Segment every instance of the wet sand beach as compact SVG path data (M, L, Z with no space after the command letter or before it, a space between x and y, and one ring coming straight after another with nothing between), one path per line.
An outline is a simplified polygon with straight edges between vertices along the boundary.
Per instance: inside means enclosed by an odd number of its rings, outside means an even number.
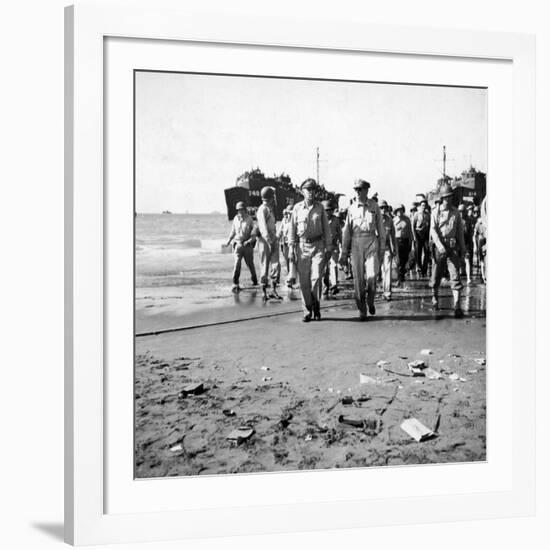
M465 290L465 319L453 319L449 288L442 289L442 310L432 312L425 280L409 282L406 287L395 291L393 302L376 301L377 314L365 323L359 323L349 282L337 298L323 301L321 322L301 323L299 290L284 296L283 302L262 303L259 289L247 289L237 297L220 291L218 298L205 298L208 307L189 309L185 296L165 291L136 301L136 332L140 335L183 326L185 330L136 337L136 477L195 475L412 464L479 461L486 459L486 365L479 364L485 357L485 286L475 285ZM399 427L404 419L413 417L438 434L433 439L418 443ZM406 363L421 358L429 367L440 373L442 378L412 377ZM227 439L230 431L245 425L255 430L251 437L237 444ZM201 382L205 390L198 395L180 396L181 389L191 382ZM341 415L360 422L357 427L339 421ZM360 374L367 375L367 383L360 383ZM429 348L431 355L420 353Z

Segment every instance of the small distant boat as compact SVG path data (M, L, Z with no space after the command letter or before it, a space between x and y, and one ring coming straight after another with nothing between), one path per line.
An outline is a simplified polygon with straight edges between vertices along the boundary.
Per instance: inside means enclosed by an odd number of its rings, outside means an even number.
M161 213L164 214L172 214L172 212L168 210L165 210Z

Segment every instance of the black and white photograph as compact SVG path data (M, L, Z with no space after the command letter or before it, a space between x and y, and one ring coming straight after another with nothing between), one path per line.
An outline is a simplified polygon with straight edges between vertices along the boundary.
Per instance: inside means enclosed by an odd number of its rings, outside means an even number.
M134 74L134 352L135 478L148 478L479 462L486 460L486 300L488 269L487 240L487 88L432 85L136 70Z

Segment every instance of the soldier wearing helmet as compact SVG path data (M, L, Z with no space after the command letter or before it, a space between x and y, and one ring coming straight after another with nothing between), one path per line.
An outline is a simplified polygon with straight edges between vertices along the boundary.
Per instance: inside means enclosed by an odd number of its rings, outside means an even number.
M473 206L467 208L465 204L460 204L458 209L461 215L464 230L465 252L463 260L467 279L467 283L469 286L472 282L473 261L474 255L473 251L474 247L474 235L475 221L470 213L469 213Z
M294 206L291 218L291 226L289 234L290 252L290 257L296 261L302 298L303 321L308 322L312 320L321 320L320 310L321 288L326 253L331 251L332 246L330 230L326 213L322 205L314 199L314 193L317 186L315 179L308 178L300 186L305 199Z
M367 308L371 316L375 314L374 300L376 291L376 280L379 270L380 260L384 253L386 240L385 228L380 210L377 203L368 197L368 191L371 185L367 181L359 179L354 182L354 189L357 195L357 201L350 205L343 231L342 250L340 257L340 264L345 267L350 253L354 279L354 286L356 303L359 310L360 320L365 321L367 317Z
M460 271L461 259L465 254L464 231L462 218L457 208L452 206L451 201L453 191L449 183L442 186L440 194L441 202L432 212L430 233L434 246L434 267L430 284L433 293L432 302L435 310L439 308L439 290L441 279L446 267L448 267L454 304L455 317L460 318L464 316L460 304L460 292L463 286L460 280Z
M390 301L392 293L392 261L396 254L395 230L389 206L386 200L381 200L379 205L385 230L386 238L384 250L384 254L381 261L381 271L383 290L383 296L385 300Z
M342 229L339 217L334 214L334 207L331 201L325 199L322 204L327 216L331 236L332 250L327 256L325 264L324 279L323 277L325 289L323 295L328 296L330 292L333 296L339 292L338 285L338 260L342 237Z
M258 285L253 256L255 242L254 229L254 223L251 216L247 214L245 202L239 201L235 206L237 213L233 220L232 228L227 241L226 246L233 242L234 265L232 278L233 284L232 292L236 293L240 291L239 281L240 277L242 260L244 259L246 264L250 271L253 286Z
M256 214L258 227L258 244L260 259L260 279L264 300L268 300L267 289L269 278L271 281L271 290L270 297L279 299L280 297L277 292L277 284L280 274L279 248L276 227L276 219L274 209L275 190L272 187L266 186L261 189L262 204L259 206Z

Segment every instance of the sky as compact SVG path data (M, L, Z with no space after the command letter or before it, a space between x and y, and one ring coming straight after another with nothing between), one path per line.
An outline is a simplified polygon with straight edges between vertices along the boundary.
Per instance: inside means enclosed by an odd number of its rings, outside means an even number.
M410 204L418 193L433 189L442 171L442 148L447 147L447 174L455 176L472 165L485 173L487 166L487 92L483 89L458 88L353 82L338 82L190 74L137 72L136 77L136 208L139 213L164 211L198 213L226 210L223 189L234 186L238 175L257 166L268 176L286 172L297 185L308 177L316 177L316 147L320 150L320 181L329 190L353 196L352 184L356 178L367 179L372 185L371 190L393 205L400 203Z

